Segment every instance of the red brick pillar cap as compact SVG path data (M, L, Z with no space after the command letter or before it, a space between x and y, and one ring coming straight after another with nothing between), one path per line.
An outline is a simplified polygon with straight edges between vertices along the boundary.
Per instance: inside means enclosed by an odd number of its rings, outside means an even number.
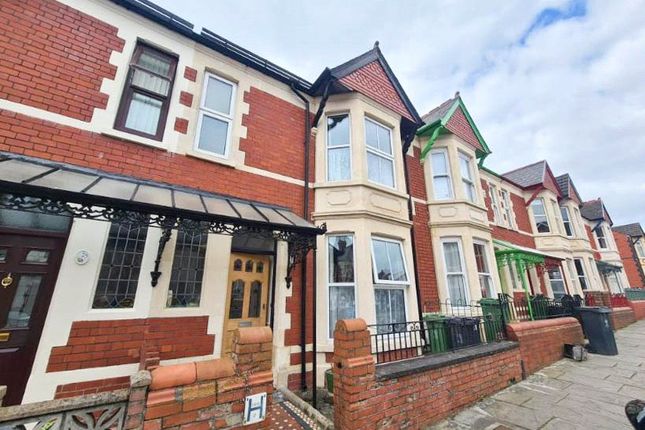
M239 344L272 343L272 332L269 326L264 326L262 327L250 327L240 328L235 331L234 336L234 340Z
M226 357L227 358L218 359L196 362L196 381L202 381L213 380L233 376L235 373L235 366L233 362L230 358Z
M343 332L355 332L367 330L367 325L364 320L359 318L360 319L349 319L341 320L337 321L335 330Z
M195 363L185 363L187 364L182 364L158 367L151 371L152 381L150 385L150 390L157 390L167 388L193 384L196 380L196 367Z

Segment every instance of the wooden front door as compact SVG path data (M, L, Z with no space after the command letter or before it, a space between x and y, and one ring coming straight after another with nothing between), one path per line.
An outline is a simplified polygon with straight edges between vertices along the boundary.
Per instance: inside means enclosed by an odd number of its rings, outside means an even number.
M226 306L224 322L224 332L222 350L224 354L231 351L233 333L237 328L246 327L262 326L266 324L267 316L269 283L270 261L269 257L262 255L232 253L231 258Z
M65 242L65 238L36 236L0 233L0 385L7 385L7 393L3 405L15 405L21 402L25 387L31 370L56 279Z

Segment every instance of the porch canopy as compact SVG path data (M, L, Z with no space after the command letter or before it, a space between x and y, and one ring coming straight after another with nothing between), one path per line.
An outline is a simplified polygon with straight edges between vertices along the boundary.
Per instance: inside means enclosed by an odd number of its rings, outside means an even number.
M0 153L0 208L29 211L161 228L168 232L174 229L232 235L248 234L287 242L289 246L289 260L287 270L287 282L289 286L291 269L306 256L307 252L315 246L315 236L325 233L325 226L317 227L288 209L206 192L195 189L132 178L80 167L12 154ZM167 241L171 235L167 232L161 239ZM160 241L159 255L165 244Z
M607 274L620 272L622 271L622 267L612 264L599 260L597 260L596 263L598 269L600 273L604 275Z

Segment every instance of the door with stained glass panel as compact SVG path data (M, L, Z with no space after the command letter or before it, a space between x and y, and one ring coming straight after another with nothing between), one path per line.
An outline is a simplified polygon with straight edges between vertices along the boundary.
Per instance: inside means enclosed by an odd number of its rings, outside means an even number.
M4 400L5 405L20 404L31 369L55 283L62 253L65 243L65 238L7 234L0 232L0 385L8 385L7 394Z
M223 353L231 352L233 334L236 329L244 327L253 327L265 325L267 320L268 294L270 263L269 257L260 255L232 253L229 272L229 277L222 349Z

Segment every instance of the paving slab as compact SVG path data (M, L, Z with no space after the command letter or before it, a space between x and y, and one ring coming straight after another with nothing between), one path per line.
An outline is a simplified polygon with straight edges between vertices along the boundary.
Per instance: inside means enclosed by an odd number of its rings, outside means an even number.
M624 414L624 404L635 398L645 399L645 321L639 321L615 333L619 356L607 356L590 354L588 361L580 362L564 359L530 376L525 380L487 398L444 421L428 428L438 430L480 429L484 430L519 429L554 430L585 429L632 429Z

